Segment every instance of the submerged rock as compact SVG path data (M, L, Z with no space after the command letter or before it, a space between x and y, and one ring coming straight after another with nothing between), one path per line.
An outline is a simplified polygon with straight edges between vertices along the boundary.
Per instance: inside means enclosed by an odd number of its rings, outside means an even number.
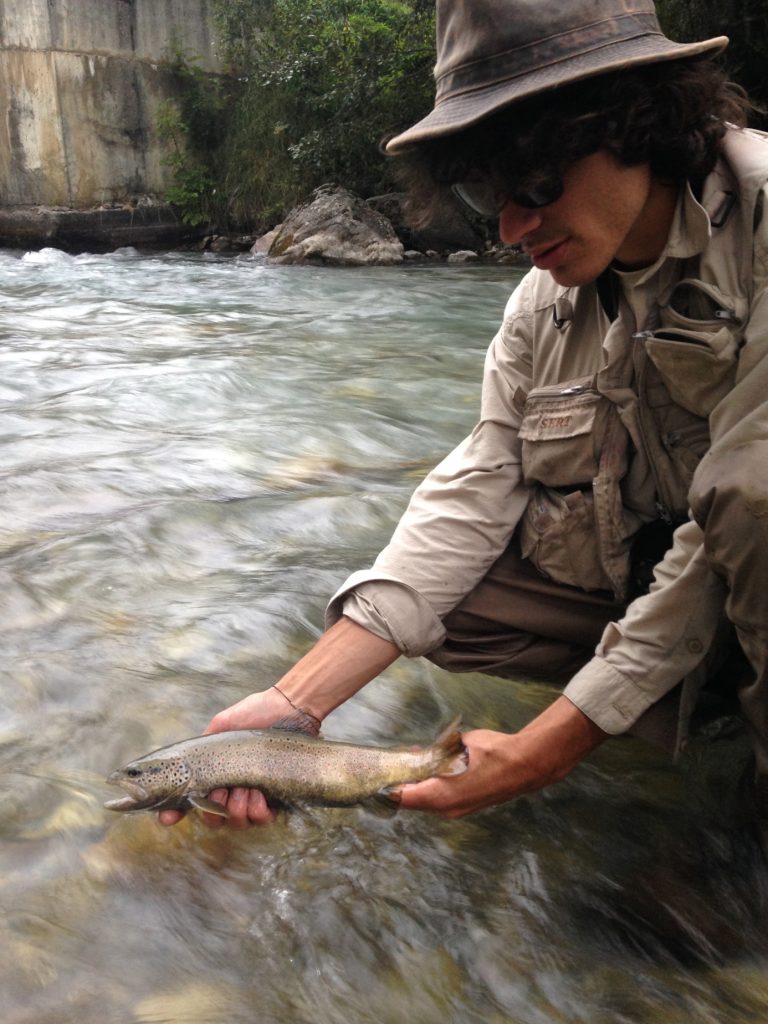
M480 258L479 254L473 250L460 250L450 254L447 258L447 262L452 263L464 263L478 261Z
M277 263L318 263L353 266L398 264L402 262L404 249L390 222L352 192L339 187L322 186L313 192L308 201L294 209L277 230L268 250L269 257Z

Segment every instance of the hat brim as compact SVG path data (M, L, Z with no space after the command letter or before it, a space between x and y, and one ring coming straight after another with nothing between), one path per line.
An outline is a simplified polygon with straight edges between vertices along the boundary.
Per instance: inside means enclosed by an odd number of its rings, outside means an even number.
M410 128L388 141L384 149L389 154L395 154L426 141L456 133L470 127L507 105L596 75L643 65L721 52L729 43L728 37L722 36L694 43L680 44L655 35L607 45L598 51L592 51L521 75L519 79L510 78L502 82L452 95L437 103L429 114Z

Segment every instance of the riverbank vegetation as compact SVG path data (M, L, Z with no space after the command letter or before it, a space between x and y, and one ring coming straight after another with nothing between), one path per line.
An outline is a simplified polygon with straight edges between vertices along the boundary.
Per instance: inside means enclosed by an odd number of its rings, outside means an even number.
M660 20L665 31L671 38L684 42L725 35L729 37L730 43L722 59L732 78L746 89L756 104L762 108L768 107L768 82L765 71L768 60L768 6L764 0L721 0L716 5L702 0L658 0L657 7ZM766 128L765 116L755 118L761 127Z
M382 139L415 121L431 107L433 94L434 34L434 0L213 0L213 18L228 76L217 78L198 73L193 60L176 55L170 65L179 85L177 104L164 107L158 129L169 142L169 159L174 181L168 195L189 223L215 223L221 229L263 230L275 224L290 207L322 183L337 182L366 197L395 187L391 167L378 148ZM763 71L768 57L768 10L764 0L725 0L714 8L700 0L659 0L657 9L668 36L683 42L727 33L732 41L723 59L732 77L746 87L757 102L768 106L768 88Z
M229 114L226 148L220 167L220 184L228 199L228 214L236 222L270 223L315 187L326 182L338 182L366 196L391 187L389 169L378 148L381 138L420 116L429 107L432 90L431 71L434 60L433 0L214 0L215 23L228 65L240 85L237 99Z

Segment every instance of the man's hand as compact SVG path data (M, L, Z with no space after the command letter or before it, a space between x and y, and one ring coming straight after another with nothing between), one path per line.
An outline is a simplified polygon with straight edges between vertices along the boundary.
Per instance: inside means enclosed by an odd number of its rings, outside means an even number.
M432 778L420 783L402 786L393 794L402 808L435 812L446 818L457 818L507 801L561 779L608 736L566 698L561 696L537 718L517 734L507 734L489 730L468 731L462 737L469 754L469 769L461 775L444 778Z

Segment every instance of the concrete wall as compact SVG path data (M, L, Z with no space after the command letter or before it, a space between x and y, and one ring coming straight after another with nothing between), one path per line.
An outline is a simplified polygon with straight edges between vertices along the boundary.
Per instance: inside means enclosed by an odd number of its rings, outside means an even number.
M210 22L209 0L0 0L0 108L5 112L0 133L0 206L7 207L43 205L84 209L106 203L131 201L143 195L161 195L168 180L168 170L162 165L163 147L154 130L159 103L173 94L173 81L163 64L171 53L180 51L199 58L199 66L214 73L219 67Z

